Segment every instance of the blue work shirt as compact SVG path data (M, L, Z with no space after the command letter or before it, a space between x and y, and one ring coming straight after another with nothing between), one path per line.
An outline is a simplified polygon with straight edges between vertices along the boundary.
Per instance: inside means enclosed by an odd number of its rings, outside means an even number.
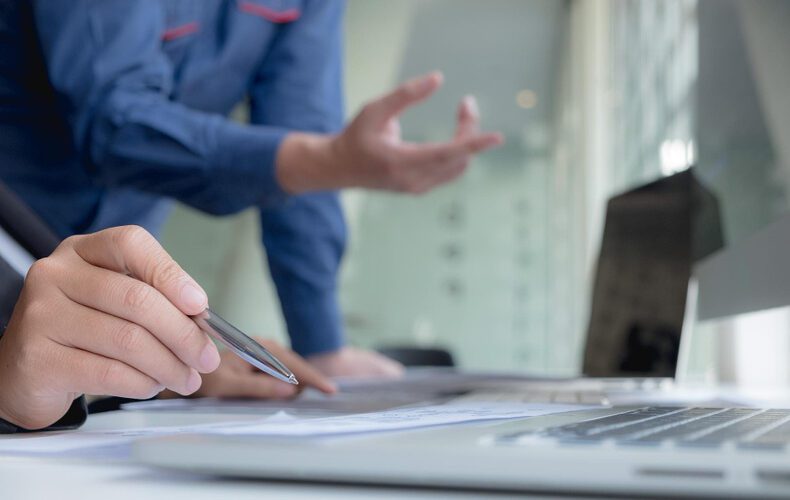
M275 159L282 140L290 131L336 132L343 124L341 38L343 0L6 0L0 8L0 177L62 236L126 224L140 224L156 234L174 199L211 214L230 214L252 206L259 208L263 242L294 349L305 356L341 348L343 339L336 287L337 275L346 240L345 225L337 194L330 192L288 197L276 182ZM233 107L248 98L251 124L241 124L226 118Z

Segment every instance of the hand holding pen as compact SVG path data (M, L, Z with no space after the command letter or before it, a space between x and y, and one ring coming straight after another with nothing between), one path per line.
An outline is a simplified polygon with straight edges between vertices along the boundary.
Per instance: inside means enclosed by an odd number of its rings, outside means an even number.
M204 377L225 377L224 389L233 389L248 384L268 388L269 376L250 381L222 357L208 335L201 330L191 317L206 311L208 300L205 292L167 253L151 235L140 227L126 226L68 238L48 258L37 261L27 274L25 284L10 321L0 340L0 380L13 380L14 384L0 384L0 418L26 429L37 429L49 426L63 416L81 394L111 395L137 399L151 398L167 388L180 395L194 394L202 386ZM278 354L306 383L326 392L333 392L334 386L294 354L284 349ZM269 396L262 391L248 391L240 395ZM239 391L229 391L215 396L240 396Z

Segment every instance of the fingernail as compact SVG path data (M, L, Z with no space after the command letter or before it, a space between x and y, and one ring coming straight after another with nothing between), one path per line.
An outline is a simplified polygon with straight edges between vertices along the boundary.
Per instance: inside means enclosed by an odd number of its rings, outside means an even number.
M197 391L200 387L202 383L202 379L199 373L193 369L189 371L191 372L187 381L186 388L187 394L191 394Z
M195 284L191 282L187 282L182 287L180 295L182 306L188 309L187 313L196 314L203 311L207 305L207 297L204 291Z
M220 357L216 346L210 341L204 348L200 355L199 362L201 371L205 373L211 372L217 369L220 363Z
M488 147L499 146L504 143L504 137L500 134L488 134L481 137L480 144L484 147Z
M441 83L443 78L440 72L433 72L422 78L418 81L416 85L419 91L426 91Z
M479 109L478 104L476 98L472 95L467 95L463 98L463 102L468 111L472 116L477 117L479 116Z
M149 399L155 397L165 389L165 386L161 385L159 385L155 387L149 397Z

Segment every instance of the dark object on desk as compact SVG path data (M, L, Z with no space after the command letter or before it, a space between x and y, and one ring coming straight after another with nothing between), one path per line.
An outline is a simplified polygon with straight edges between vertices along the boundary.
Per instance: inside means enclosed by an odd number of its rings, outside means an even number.
M13 192L0 181L0 227L31 256L35 259L49 256L59 243L59 239L36 214L31 211ZM23 277L0 257L0 321L3 329L7 325L23 284Z
M444 349L432 348L421 348L401 346L402 347L391 347L378 349L379 353L401 363L407 367L454 367L455 363L451 353Z
M674 377L676 369L682 328L685 314L687 290L693 264L721 248L724 244L717 198L702 185L691 169L634 189L610 199L607 208L605 226L597 268L583 369L584 375L598 377L623 376L643 376Z
M122 405L129 403L133 403L143 401L149 401L157 398L156 396L152 398L145 400L132 399L113 396L108 396L97 399L89 403L87 407L89 414L94 414L120 410Z

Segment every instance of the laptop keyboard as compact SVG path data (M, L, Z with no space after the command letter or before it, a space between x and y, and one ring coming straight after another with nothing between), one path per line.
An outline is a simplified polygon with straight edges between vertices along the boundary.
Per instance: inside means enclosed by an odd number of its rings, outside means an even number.
M730 443L742 448L780 450L790 445L790 409L705 408L661 407L646 407L608 416L535 431L513 433L497 436L497 442L511 444L527 443L536 437L550 438L565 442L596 444L606 442L627 445L655 446L667 443L679 446L698 447L717 447Z

